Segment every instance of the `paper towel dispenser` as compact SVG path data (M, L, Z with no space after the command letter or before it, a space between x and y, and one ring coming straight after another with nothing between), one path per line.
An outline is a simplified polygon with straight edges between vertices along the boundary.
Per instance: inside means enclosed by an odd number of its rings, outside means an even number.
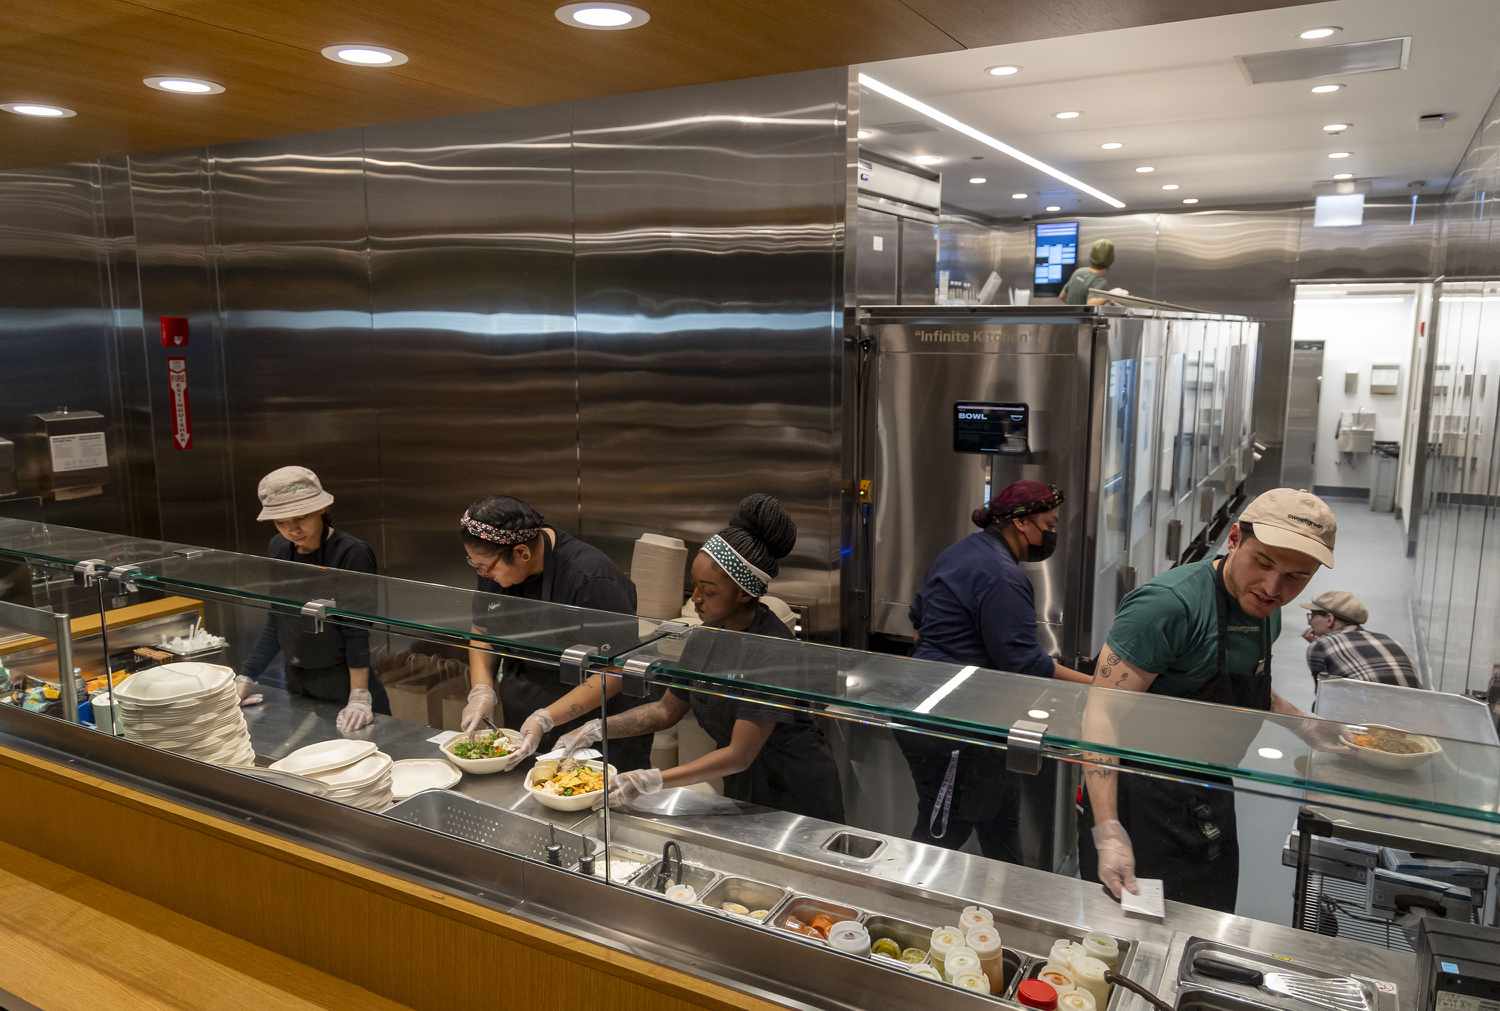
M65 408L31 415L31 432L28 438L27 468L42 496L60 499L72 499L101 494L109 478L108 453L105 416L93 410L72 410Z
M16 457L14 443L7 439L0 437L0 497L7 497L17 494L18 488L16 469Z

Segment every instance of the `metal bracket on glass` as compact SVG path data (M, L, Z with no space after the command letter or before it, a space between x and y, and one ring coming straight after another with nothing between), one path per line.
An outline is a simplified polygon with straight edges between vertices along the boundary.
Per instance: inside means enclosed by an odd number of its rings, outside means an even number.
M693 626L681 621L668 621L661 624L655 630L658 635L668 638L676 638L685 635Z
M335 600L320 598L308 602L303 605L300 612L303 617L310 620L310 630L315 634L319 634L323 631L328 609L335 606Z
M1047 724L1028 720L1017 720L1011 726L1008 732L1006 760L1007 771L1029 775L1040 773L1042 760L1041 748L1044 736L1047 730Z
M596 651L594 646L578 644L564 650L559 659L559 675L562 684L575 686L582 683L588 664L588 657Z
M138 565L122 565L109 570L108 577L117 587L120 593L133 593L138 591L139 587L135 582L135 577L142 571Z
M109 570L109 564L102 559L90 559L77 562L74 567L74 581L76 585L83 587L93 587Z
M179 548L172 551L173 556L180 557L186 559L193 559L204 556L208 553L208 549L198 548Z
M626 697L639 698L645 696L650 682L649 670L654 660L643 657L634 657L626 660L620 668L622 684L621 691Z

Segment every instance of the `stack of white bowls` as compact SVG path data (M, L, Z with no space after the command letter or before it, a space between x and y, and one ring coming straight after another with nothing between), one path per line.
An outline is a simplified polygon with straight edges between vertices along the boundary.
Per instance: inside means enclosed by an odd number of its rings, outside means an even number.
M200 662L179 661L137 672L114 687L113 696L116 718L124 738L219 766L253 767L255 756L240 705L232 668Z
M270 766L271 770L305 776L328 786L327 798L367 810L382 811L392 803L393 763L390 757L377 749L373 742L347 739L331 739L300 748Z

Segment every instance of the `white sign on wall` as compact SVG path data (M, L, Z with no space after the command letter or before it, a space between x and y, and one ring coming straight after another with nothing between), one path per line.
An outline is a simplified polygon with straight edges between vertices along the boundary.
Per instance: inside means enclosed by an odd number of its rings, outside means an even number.
M108 467L106 440L104 432L93 432L50 436L50 450L52 471L56 474Z

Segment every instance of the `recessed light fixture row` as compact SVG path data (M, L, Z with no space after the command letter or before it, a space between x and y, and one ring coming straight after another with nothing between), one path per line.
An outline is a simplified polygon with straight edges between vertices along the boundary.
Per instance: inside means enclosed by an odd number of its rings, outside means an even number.
M626 30L640 27L650 21L650 14L641 8L630 4L610 2L599 2L582 2L566 4L556 9L555 15L558 20L572 27L609 31Z
M1311 93L1321 95L1334 93L1343 89L1345 85L1341 83L1330 83L1317 85L1311 88Z
M1011 198L1016 200L1027 199L1029 195L1024 192L1016 192L1011 194Z
M175 94L198 95L222 94L226 90L223 85L205 79L177 76L150 76L143 79L143 84L152 89Z
M1314 41L1328 38L1343 30L1338 26L1321 26L1308 29L1299 33L1299 38L1308 41Z
M1199 203L1199 198L1193 197L1186 198L1183 198L1181 202L1185 205L1194 205Z
M1115 141L1109 141L1101 144L1100 146L1102 150L1118 150L1123 148L1123 143Z
M350 42L335 44L323 47L320 54L332 61L348 65L364 67L392 67L402 65L408 62L406 54L391 48L371 44Z
M1022 68L1015 65L998 65L986 68L986 73L991 76L998 77L1006 77L1013 76L1019 73Z
M1149 174L1155 172L1155 167L1150 165L1142 165L1135 168L1135 172L1139 174Z
M1054 118L1061 120L1072 120L1081 117L1081 111L1071 110L1066 110L1054 113Z
M31 102L14 102L0 104L0 109L13 114L27 117L43 119L52 119L71 118L77 115L74 110L64 107L50 104Z
M1045 207L1045 211L1051 213L1055 213L1061 211L1062 208L1058 205L1048 205Z
M1322 128L1323 132L1331 134L1338 134L1347 131L1352 124L1341 122L1325 124Z
M1180 189L1180 185L1173 183L1162 184L1161 189L1164 191L1176 191Z
M1354 179L1354 174L1349 172L1341 172L1343 173L1338 173L1332 176L1332 179L1336 181L1344 181Z
M980 185L987 183L987 178L985 177L976 176L969 179L969 184Z
M1327 156L1329 159L1336 160L1346 159L1352 156L1352 152L1346 151L1337 151L1335 152L1330 152Z

